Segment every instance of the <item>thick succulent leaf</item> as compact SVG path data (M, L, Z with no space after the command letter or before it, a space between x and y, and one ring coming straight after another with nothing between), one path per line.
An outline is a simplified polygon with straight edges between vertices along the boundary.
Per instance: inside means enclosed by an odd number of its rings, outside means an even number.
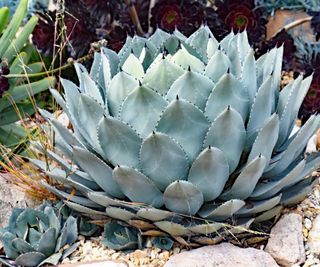
M181 45L181 49L180 49L172 56L171 61L173 62L184 69L184 70L188 70L189 68L193 71L201 73L205 70L205 66L203 62L195 56L191 55L183 45Z
M181 180L177 180L168 186L165 190L163 195L165 207L172 211L183 214L190 215L195 215L198 211L204 202L204 198L202 193L196 186L189 182Z
M30 267L38 266L46 257L45 255L39 252L27 252L29 253L22 254L17 257L15 261L15 262L19 267L19 265L23 266Z
M231 74L225 74L217 83L214 88L208 99L205 110L205 115L212 121L228 106L230 106L241 114L243 121L245 121L248 113L248 108L249 100L247 96L245 96L243 85Z
M217 52L219 48L219 44L217 40L213 37L210 36L209 41L208 39L207 50L207 55L208 59L211 59L213 55Z
M107 93L108 103L110 114L115 117L118 116L120 107L123 102L129 93L133 91L139 84L139 82L131 76L128 74L122 71L121 71L116 75L114 76L109 85Z
M214 38L208 26L201 26L199 29L189 36L185 42L187 45L191 47L198 52L199 55L201 60L205 63L207 63L207 46L209 39L210 35L211 36Z
M164 44L171 36L172 35L164 31L159 28L157 28L153 34L152 34L148 40L155 46L157 50L161 50L160 49Z
M224 225L220 223L204 223L197 225L188 227L189 230L194 233L199 234L207 235L210 234L217 233L217 231L223 227L224 227Z
M43 212L29 208L27 208L17 217L16 224L16 232L17 236L26 239L26 238L28 234L29 225L39 225L40 220L44 225L48 226L49 223L48 218Z
M133 202L141 202L153 206L157 208L163 206L163 198L162 193L154 184L150 179L138 171L132 168L125 166L117 166L113 171L113 177L120 187L123 193Z
M74 67L76 71L78 77L79 83L79 91L82 93L86 92L85 91L83 79L83 74L89 74L88 70L86 68L83 64L76 62L74 65ZM71 83L71 81L65 80L66 81L70 83Z
M24 210L23 208L13 208L12 212L9 219L8 226L5 228L10 232L15 232L16 230L16 221L18 217ZM0 232L0 237L1 235L1 230ZM2 229L1 227L0 229Z
M0 9L0 33L2 33L4 29L5 29L10 18L10 11L8 7L3 7L1 8Z
M259 222L263 222L273 219L271 218L276 218L280 216L283 209L283 206L279 205L271 209L264 212L260 215L255 218L254 222L261 223Z
M166 94L173 83L184 73L183 69L169 61L167 58L164 58L150 66L146 73L146 74L143 80L143 83L149 86L154 90L158 92L159 94L164 95Z
M281 204L287 206L295 205L305 199L308 194L312 191L312 189L317 182L317 180L315 177L311 177L302 181L282 192Z
M114 222L108 222L105 226L103 235L102 244L106 246L111 249L118 250L132 249L136 249L138 245L138 238L136 232L132 231L132 229L123 226L118 223Z
M136 218L136 215L132 212L128 210L116 207L112 207L110 206L106 208L106 215L107 215L115 219L118 219L127 222L132 219Z
M204 205L198 213L201 217L211 220L218 221L222 221L230 217L239 210L246 204L243 200L234 199L228 201L221 204L208 204Z
M13 87L3 94L2 98L0 100L0 111L4 110L5 108L13 106L12 105L12 100L16 103L23 101L28 98L43 91L48 89L48 88L53 86L55 82L55 78L53 77L48 77L35 82L20 85ZM32 88L32 90L29 89Z
M165 236L163 237L158 236L160 237L156 237L152 240L152 244L156 247L164 250L169 250L173 247L174 241L170 238Z
M56 235L55 237L57 238L61 229L60 221L55 212L54 208L49 206L47 206L46 208L45 206L44 212L48 217L49 223L49 227L54 228L56 233ZM29 234L30 236L30 233Z
M288 173L279 177L275 177L274 181L268 181L268 183L258 183L254 191L251 196L251 198L258 199L264 199L269 198L273 196L279 192L285 187L287 187L296 183L300 181L301 177L301 173L302 173L305 167L306 162L307 161L303 160Z
M81 94L78 107L78 114L79 122L83 125L85 125L85 128L79 128L82 130L81 133L85 132L85 136L89 139L88 140L93 147L94 148L99 151L99 147L96 128L99 122L102 118L105 113L104 110L98 102L89 96L85 95L86 94Z
M228 57L220 50L218 50L210 59L205 69L205 75L210 78L213 82L217 83L222 76L227 73L227 72L231 65L231 63Z
M203 194L205 201L210 201L216 199L221 193L229 177L229 166L224 154L220 149L213 147L209 147L202 151L193 163L190 169L188 177L188 181L197 187Z
M200 152L202 147L202 143L206 133L209 127L209 122L201 111L197 107L190 103L181 99L177 99L170 103L161 116L161 117L156 128L157 131L167 134L179 143L187 154L188 157L192 162ZM191 143L190 140L194 140Z
M281 173L286 170L286 169L293 161L296 158L302 153L306 146L308 141L318 128L320 120L320 116L312 115L308 120L302 127L283 153L282 156L270 171L269 171L263 176L268 177L273 177Z
M300 87L295 93L297 94L296 99L296 103L295 101L294 108L292 114L292 119L295 119L300 109L302 103L310 87L311 83L313 79L313 75L311 75L303 80L302 81Z
M257 136L254 142L249 155L248 158L248 162L250 162L255 158L260 155L264 156L266 160L266 166L268 166L272 155L272 153L278 139L279 133L279 119L277 114L274 114L274 115L270 117L261 130L259 131Z
M229 43L231 40L235 35L233 31L233 30L221 40L220 43L221 48L225 51L227 51L229 44Z
M235 215L246 216L253 215L258 213L266 211L271 209L277 205L279 204L281 198L281 194L279 195L274 197L270 199L260 201L252 202L247 203L247 205L243 207L235 213L237 214Z
M98 137L103 154L102 155L104 159L114 165L126 165L132 167L138 167L139 161L139 152L141 145L142 141L138 134L129 126L122 122L112 117L108 116L101 119L98 126Z
M154 223L158 228L168 233L172 236L180 236L189 235L190 233L190 232L187 228L180 224L168 221L160 221Z
M121 106L120 117L121 120L128 123L143 137L145 137L150 134L155 127L160 117L160 115L167 105L168 103L157 93L149 88L145 86L141 85L133 90L127 97Z
M57 241L56 247L56 251L58 251L62 248L67 244L71 245L72 244L77 240L78 236L78 230L77 223L77 219L71 216L70 215L64 224L64 225L61 231L61 233Z
M33 252L35 251L35 247L34 247L26 241L24 239L20 238L14 238L11 242L12 247L21 254L27 253L29 252ZM34 243L33 245L35 245Z
M81 168L83 170L90 175L99 186L106 192L112 196L121 198L124 196L122 192L117 183L113 180L112 173L112 169L104 162L96 156L90 152L84 149L78 147L74 147L73 152L74 160Z
M257 183L261 177L265 167L267 161L265 157L261 155L255 158L244 167L241 171L240 175L236 179L231 188L222 194L220 198L225 200L236 199L245 199L249 197L254 190Z
M241 76L241 70L242 72L240 55L239 53L237 41L237 35L230 40L228 47L229 48L225 51L231 62L230 69L230 71L235 77L240 78Z
M88 73L81 73L82 77L78 79L82 80L83 87L84 93L85 93L94 99L98 103L102 106L104 106L104 103L103 96L100 91L99 87L97 85L91 78Z
M302 76L300 76L295 80L294 81L291 90L288 96L289 97L287 97L283 99L281 93L280 95L277 113L279 114L280 120L280 127L279 136L277 144L277 147L280 147L286 140L290 134L290 130L293 123L296 118L292 118L292 113L295 106L296 100L298 94L297 93L301 85L302 80ZM281 108L283 105L283 109Z
M91 79L95 81L99 87L100 89L105 88L105 84L104 77L103 69L105 64L106 63L102 61L102 54L100 53L95 52L93 61L92 66L90 70L90 75ZM110 79L111 79L110 70L108 74L107 72L107 77ZM108 69L109 67L109 63L107 67ZM108 81L110 82L110 80Z
M56 266L59 262L62 256L62 254L63 253L60 252L56 253L50 256L44 260L39 264L39 266L43 266L44 264L48 264Z
M126 60L122 66L123 71L131 75L137 79L140 80L144 77L144 70L142 65L139 60L135 55L131 53Z
M232 173L236 168L239 162L245 143L246 133L243 121L240 114L232 108L228 107L216 118L209 129L205 138L203 147L207 147L210 146L215 147L223 151L229 165L229 172Z
M61 78L60 80L62 85L64 89L65 94L66 106L70 115L69 119L74 123L76 124L77 120L77 116L78 114L77 110L80 97L81 93L78 91L81 89L72 82Z
M112 50L105 47L103 47L101 48L101 52L108 60L108 68L110 72L111 76L110 76L111 78L115 76L118 71L119 67L119 57L117 53ZM108 77L109 73L104 70L106 69L103 69L104 80L105 79L106 81L106 74ZM106 87L108 87L108 84L105 84ZM105 68L105 63L104 66Z
M70 201L66 201L65 204L70 208L80 213L90 215L100 215L104 216L107 214L104 212L98 211L93 209L82 206L76 203L74 203Z
M116 199L115 199L108 195L104 192L90 192L87 194L88 198L102 206L106 207L111 206L127 207L131 207L130 203Z
M14 58L17 54L17 52L21 51L26 43L27 43L30 35L33 31L38 22L38 18L36 16L32 16L18 34L15 39L12 39L10 44L8 48L2 57L5 58L10 63ZM19 72L12 72L15 73L21 73Z
M236 224L237 222L237 226L233 227L232 228L227 230L228 235L229 234L234 234L232 235L239 234L245 232L249 229L251 225L254 221L254 218L238 218Z
M241 62L244 62L248 54L253 52L253 50L250 45L249 42L248 38L247 31L243 31L237 34L237 42L239 53L240 58Z
M14 259L18 257L19 256L19 252L14 248L12 244L12 240L16 238L16 235L15 235L10 232L4 232L4 233L0 235L1 237L1 241L3 245L4 251L7 257Z
M320 165L320 151L318 152L310 154L312 155L307 155L306 159L306 163L305 168L302 173L301 175L302 177L306 177L312 174L313 171L317 171Z
M48 184L43 181L42 184L44 187L57 196L62 199L66 200L70 200L83 206L89 207L92 208L100 208L101 206L96 203L92 201L87 198L74 195L73 195L70 193L69 193L59 190L53 186L52 186Z
M56 119L52 118L51 120L50 118L50 123L53 127L55 129L56 133L60 135L61 138L67 147L67 149L71 149L72 146L76 146L83 147L83 144L77 139L73 133L64 126Z
M47 175L58 182L63 184L68 185L78 190L84 194L85 195L89 192L90 192L94 189L89 188L88 186L73 180L68 177L65 171L56 169L55 169L51 171L45 171L46 176Z
M179 78L175 80L167 94L166 98L170 101L174 100L178 94L179 98L185 99L192 103L198 107L203 111L204 111L207 100L209 95L214 87L214 83L204 75L192 71L188 71Z
M272 104L273 93L270 89L273 80L272 76L269 76L260 87L256 95L255 96L253 104L251 108L250 114L247 126L247 130L249 135L253 134L264 125L266 121L270 116L272 112L273 108Z
M164 190L169 184L179 179L184 179L186 178L189 166L188 161L186 154L178 144L172 139L168 136L164 134L160 133L152 133L146 138L142 144L140 154L140 163L142 172L153 181L160 190Z
M140 208L137 213L137 216L151 221L161 221L173 216L175 214L170 212L169 211L148 207L146 208Z
M37 251L43 254L48 257L52 255L55 251L56 245L56 229L54 228L49 228L41 237L37 246Z
M21 0L9 24L6 28L2 33L0 40L1 45L0 50L0 57L2 58L5 52L14 38L26 14L28 5L28 0Z

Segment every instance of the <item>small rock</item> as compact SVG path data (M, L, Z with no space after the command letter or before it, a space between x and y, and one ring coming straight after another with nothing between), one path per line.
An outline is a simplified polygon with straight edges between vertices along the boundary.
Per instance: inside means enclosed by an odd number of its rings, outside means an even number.
M171 257L164 267L202 267L208 266L231 267L277 267L278 265L271 256L263 251L257 249L251 248L240 248L233 245L229 243L223 243L218 245L207 246L178 254Z
M266 246L265 251L269 253L281 266L287 267L291 266L295 264L300 264L304 263L306 258L304 246L303 242L302 225L302 219L301 215L293 213L283 215L283 216L271 230L270 238Z
M310 230L312 227L312 223L310 219L306 218L304 220L304 225L306 229Z
M315 264L314 259L307 259L304 264L303 267L309 267L314 265Z
M315 254L320 254L320 214L317 216L313 222L313 226L310 231L308 236L308 240L307 243L309 247L311 252Z

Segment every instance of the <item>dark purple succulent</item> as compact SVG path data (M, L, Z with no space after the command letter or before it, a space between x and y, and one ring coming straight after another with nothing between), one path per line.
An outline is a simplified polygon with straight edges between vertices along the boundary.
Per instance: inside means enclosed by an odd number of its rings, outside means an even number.
M176 28L180 31L186 35L189 35L197 29L205 20L205 10L206 6L204 4L197 1L189 0L159 0L151 10L151 26L155 29L158 27L168 32L173 32Z
M260 43L258 44L257 45L256 56L260 56L264 54L270 50L275 47L278 47L282 45L284 46L283 61L283 67L286 71L287 70L291 69L294 65L294 59L296 51L296 46L294 40L290 34L286 31L282 30L272 38L268 40L262 39Z
M42 14L40 13L38 14L39 18L39 22L38 23L34 29L32 37L33 42L37 48L39 50L45 55L51 55L53 50L54 42L54 37L55 27L54 23L55 19L55 12L50 12L46 14Z
M312 15L311 24L312 29L313 27L314 33L315 35L317 40L319 40L320 38L320 11L316 12L315 11L311 11L309 12L308 12L311 17Z
M296 69L300 72L304 73L306 75L311 75L313 72L313 79L309 90L300 109L299 113L299 117L303 123L309 118L311 114L320 112L320 46L315 43L307 43L299 42L299 48L298 52L296 56L297 60L296 61Z
M0 66L0 99L3 94L4 93L9 90L10 85L9 82L8 78L5 77L6 74L7 76L10 72L9 68L6 62L4 61L3 60Z
M299 114L299 116L302 121L302 123L306 122L307 120L312 114L320 112L320 69L319 69L314 72L314 74L313 79L309 90L300 109Z
M224 1L220 0L214 2L217 7L216 11L220 20L224 23L220 31L222 35L232 30L236 32L239 31L247 30L248 34L249 41L253 44L260 42L262 38L265 38L266 32L266 25L267 21L264 14L264 9L260 7L255 7L255 0L226 0Z

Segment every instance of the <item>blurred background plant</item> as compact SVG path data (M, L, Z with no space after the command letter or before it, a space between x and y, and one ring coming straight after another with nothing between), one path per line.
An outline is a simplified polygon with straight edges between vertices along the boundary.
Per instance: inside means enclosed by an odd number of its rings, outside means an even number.
M8 8L4 7L0 9L0 30L1 34L0 43L0 56L1 60L0 71L0 144L5 145L12 151L18 153L24 150L28 135L33 133L28 131L24 119L29 117L35 113L37 104L41 106L41 103L35 103L34 99L34 95L46 90L49 86L53 86L54 78L48 77L46 73L40 76L37 74L43 70L43 65L34 48L29 42L29 37L38 21L37 17L33 16L27 21L23 27L19 27L27 14L28 0L22 0L18 6L10 22L10 12ZM4 157L2 153L0 160Z

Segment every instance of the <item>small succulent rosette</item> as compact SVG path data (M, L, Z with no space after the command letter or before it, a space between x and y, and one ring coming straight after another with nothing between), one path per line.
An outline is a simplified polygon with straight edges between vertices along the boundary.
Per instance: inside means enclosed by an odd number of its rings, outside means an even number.
M0 239L3 244L6 257L0 257L0 262L8 266L40 266L44 264L51 264L56 265L59 261L72 253L77 247L76 241L78 237L78 232L77 219L72 216L65 217L58 209L47 203L35 209L29 208L24 209L16 208L13 211L9 221L9 225L5 228L0 228Z

